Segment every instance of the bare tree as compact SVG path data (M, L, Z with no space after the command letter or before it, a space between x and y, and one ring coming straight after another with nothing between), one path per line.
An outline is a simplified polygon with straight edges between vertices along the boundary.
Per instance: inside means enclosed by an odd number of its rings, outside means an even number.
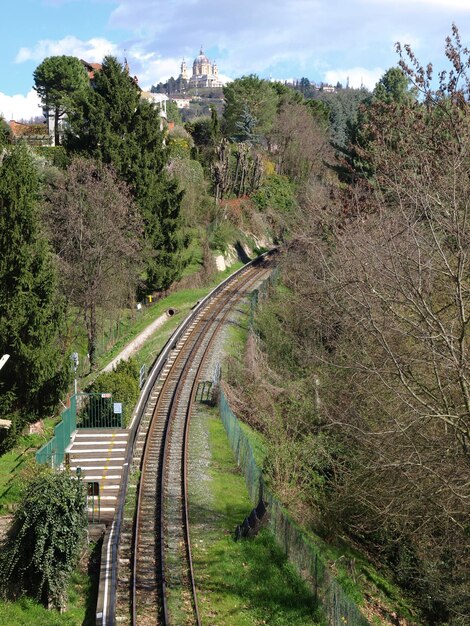
M461 624L469 609L465 583L469 575L468 523L470 508L470 352L468 347L470 308L470 109L468 105L468 52L460 47L458 39L447 42L447 52L454 69L442 75L439 90L430 91L431 68L406 69L425 93L424 102L398 107L383 102L372 105L368 118L369 144L363 149L375 172L366 206L358 205L344 215L312 209L309 230L304 228L289 256L288 283L295 295L296 323L302 330L304 356L317 373L320 383L320 428L340 443L344 451L331 474L332 494L327 503L332 518L339 519L357 537L367 537L381 551L395 543L396 549L407 551L423 597L429 597L429 618Z
M82 158L75 158L65 174L50 187L47 196L47 220L51 239L61 263L66 291L70 300L81 311L87 331L90 365L94 368L96 361L96 346L100 311L121 306L133 298L142 265L141 257L142 245L142 223L125 183L120 182L111 168Z
M274 442L270 477L287 503L297 491L303 494L303 480L293 485L290 476L301 475L305 480L313 465L324 485L324 497L313 517L327 530L346 530L350 536L366 545L380 562L389 561L400 581L418 597L426 623L465 624L470 612L468 589L470 570L468 523L470 511L470 352L469 348L470 266L470 162L469 51L461 47L457 31L446 43L446 54L452 65L448 74L441 73L439 88L432 91L432 68L421 68L414 57L401 67L425 95L421 102L373 102L367 115L367 144L357 148L371 165L371 181L361 181L361 187L348 190L347 202L339 206L335 190L328 201L326 193L304 194L304 220L285 255L282 273L287 290L260 334L267 354L261 375L263 389L270 383L269 392L256 391L254 381L248 383L250 411L265 416L263 427ZM303 451L303 441L311 448L310 458L297 453L290 466L281 446ZM312 507L320 500L312 493ZM306 389L311 403L303 401Z
M327 131L323 122L316 118L310 109L303 104L291 103L284 103L275 119L273 128L269 137L270 148L277 155L277 173L287 175L296 182L302 182L306 180L313 174L317 176L325 176L324 160L332 160L332 152Z

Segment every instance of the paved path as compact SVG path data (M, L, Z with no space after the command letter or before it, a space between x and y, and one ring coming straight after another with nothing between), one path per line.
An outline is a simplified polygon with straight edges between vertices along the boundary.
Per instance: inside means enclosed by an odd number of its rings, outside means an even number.
M156 330L172 317L175 312L172 308L157 318L148 326L119 353L102 371L103 372L112 371L119 361L126 360L141 348L142 346Z

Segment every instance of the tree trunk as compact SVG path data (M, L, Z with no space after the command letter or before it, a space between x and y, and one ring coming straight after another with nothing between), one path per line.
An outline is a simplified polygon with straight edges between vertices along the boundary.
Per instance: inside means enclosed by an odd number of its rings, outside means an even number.
M57 146L60 144L59 131L59 108L57 107L55 108L54 121L54 145Z
M90 365L90 370L95 369L96 365L97 352L96 348L97 340L97 327L96 308L93 303L90 308L89 316L88 335L88 349Z

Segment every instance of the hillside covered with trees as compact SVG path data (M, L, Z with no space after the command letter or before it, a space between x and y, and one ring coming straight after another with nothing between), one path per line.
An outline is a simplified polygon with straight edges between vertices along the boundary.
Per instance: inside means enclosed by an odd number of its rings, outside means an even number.
M348 149L337 152L339 181L326 185L310 178L303 189L300 220L286 247L282 263L282 286L262 305L256 323L256 333L243 363L231 362L231 395L247 422L265 434L270 446L265 470L286 505L297 511L298 519L330 541L342 535L390 572L420 610L414 619L425 624L466 624L470 613L469 578L469 353L468 349L469 293L469 78L470 57L455 28L444 49L450 66L440 74L420 64L411 51L399 48L400 66L389 70L360 109L351 130Z
M166 127L156 106L141 98L139 86L115 57L106 57L91 81L79 64L51 56L35 70L36 90L66 122L62 146L34 149L14 140L5 125L0 125L0 327L0 354L11 355L0 381L0 413L13 424L2 436L2 451L12 446L25 425L52 414L71 386L70 353L76 349L78 325L85 334L89 369L96 369L100 329L120 310L134 311L137 300L176 288L186 280L204 282L214 270L214 258L236 245L258 251L274 244L280 246L280 281L258 308L243 358L229 357L225 388L240 417L263 437L268 451L264 471L274 491L302 524L332 543L344 540L389 574L416 608L408 623L465 626L469 613L469 525L470 367L468 343L469 285L470 56L455 27L444 48L449 68L440 73L420 63L409 49L398 48L399 65L387 71L372 92L345 89L311 98L307 84L296 90L249 74L224 86L224 111Z

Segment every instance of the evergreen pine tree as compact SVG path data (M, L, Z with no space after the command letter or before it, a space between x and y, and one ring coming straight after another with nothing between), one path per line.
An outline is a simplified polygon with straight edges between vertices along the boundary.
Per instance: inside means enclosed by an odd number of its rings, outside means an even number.
M64 302L58 291L58 279L53 257L47 242L41 232L37 203L38 179L34 164L26 146L21 143L4 157L0 170L0 293L0 354L10 354L9 359L0 373L0 412L4 418L13 419L10 435L4 443L4 447L14 442L15 435L25 423L33 421L51 411L57 403L68 382L67 370L59 338L65 320L64 311Z
M239 120L235 124L236 131L231 139L236 143L245 142L251 144L258 144L260 141L259 136L255 132L258 121L251 113L248 105L244 104Z
M167 157L158 108L141 98L140 91L135 81L114 57L105 57L101 71L95 75L93 87L84 94L78 94L73 111L69 118L69 130L65 142L68 149L113 165L121 178L128 184L141 212L145 227L145 236L150 248L146 278L147 289L164 289L180 276L182 268L181 252L184 242L180 232L180 211L181 195L175 183L170 180L165 170Z
M60 133L59 124L61 119L68 112L72 93L85 90L89 84L87 73L82 63L77 57L62 55L48 57L38 66L34 72L35 89L40 97L46 116L52 115L54 120L54 145L59 146Z

